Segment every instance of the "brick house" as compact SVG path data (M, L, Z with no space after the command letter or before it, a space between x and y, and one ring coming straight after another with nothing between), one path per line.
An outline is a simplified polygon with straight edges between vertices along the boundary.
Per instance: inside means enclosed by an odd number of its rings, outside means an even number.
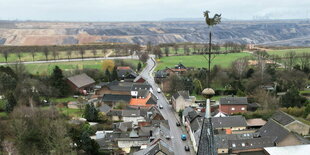
M225 113L230 114L239 113L243 113L247 112L247 110L248 102L246 97L240 97L228 96L220 99L219 106L219 110Z

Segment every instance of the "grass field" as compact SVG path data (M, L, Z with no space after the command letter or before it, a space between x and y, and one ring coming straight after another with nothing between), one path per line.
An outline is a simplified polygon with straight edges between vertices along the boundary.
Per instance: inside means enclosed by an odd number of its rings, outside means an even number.
M282 56L289 52L293 51L297 53L297 54L300 53L301 53L305 52L310 53L310 48L298 48L294 49L290 49L276 50L270 50L266 52L270 55L277 55Z
M98 69L102 69L102 61L100 60L96 60L92 61L87 61L71 62L67 62L51 63L33 64L25 64L26 69L30 72L28 73L39 75L47 75L51 74L55 66L59 66L62 70L67 71L77 69L83 69L87 68ZM129 63L136 65L137 65L139 61L137 60L124 60L124 62Z
M201 55L193 55L189 56L175 56L163 57L158 61L158 65L156 69L156 70L160 70L165 68L168 67L173 67L179 63L181 62L181 63L187 67L191 67L200 68L204 67L207 68L207 62L205 58ZM236 60L237 59L248 56L252 55L248 53L232 53L230 54L224 54L218 55L213 59L212 66L216 65L220 65L222 67L226 68L230 66L232 62Z
M22 53L21 60L22 61L33 61L33 59L31 53L27 53ZM10 53L8 57L8 62L15 62L19 61L19 59L16 53ZM46 60L45 55L44 56L43 52L36 52L35 54L34 61L42 60ZM58 59L67 59L68 57L65 51L58 51L59 55L55 58ZM96 57L103 57L108 53L112 50L109 50L105 53L102 52L102 50L97 50L97 54ZM81 58L81 56L78 51L72 51L71 59L72 58ZM85 50L84 58L85 57L94 57L94 56L91 50ZM50 52L48 56L48 60L54 60L54 58L52 54L52 52ZM0 62L5 62L5 59L3 55L1 54L0 58Z

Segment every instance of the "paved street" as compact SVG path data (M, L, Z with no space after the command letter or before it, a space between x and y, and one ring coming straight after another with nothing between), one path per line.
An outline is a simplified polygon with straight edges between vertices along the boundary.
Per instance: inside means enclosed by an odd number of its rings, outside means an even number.
M158 105L162 105L164 109L160 109L163 116L168 120L170 128L172 145L173 145L175 155L188 155L195 154L191 146L191 152L187 152L184 150L184 146L187 145L191 145L190 139L189 136L186 131L182 131L182 127L176 127L177 117L171 106L167 101L167 100L163 94L156 91L158 87L153 78L152 74L156 66L155 60L153 59L149 59L147 63L147 65L141 73L141 74L152 86L155 95L158 96ZM181 134L187 134L187 140L182 142L181 138Z

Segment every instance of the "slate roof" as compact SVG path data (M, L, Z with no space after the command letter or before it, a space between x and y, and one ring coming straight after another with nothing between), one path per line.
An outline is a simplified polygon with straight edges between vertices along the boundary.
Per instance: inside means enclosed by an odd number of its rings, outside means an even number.
M146 90L150 90L151 86L150 84L146 83L133 83L132 88L131 86L131 91Z
M183 114L182 114L185 118L187 116L189 112L194 111L194 109L190 107L186 107L183 111Z
M125 117L140 117L140 110L122 110L122 116Z
M174 67L176 68L174 69L186 69L186 67L181 63L180 63Z
M262 137L272 137L275 141L277 143L284 139L290 132L283 127L279 124L273 120L271 119L269 119L267 123L262 127L258 130L259 135Z
M129 67L130 68L123 68L125 67L122 68L118 67L117 72L119 78L128 77L128 75L132 75L135 79L138 75Z
M191 130L194 132L201 128L202 127L203 119L205 117L199 117L195 119L190 123Z
M219 134L214 136L215 146L218 148L229 148L229 140L235 140L250 139L254 137L254 134L252 133L248 133L244 134Z
M156 99L155 95L151 94L151 97L149 99L146 103L147 104L151 104L156 105L157 103L157 97Z
M108 113L112 108L109 106L105 104L104 104L99 107L98 108L100 112Z
M212 117L212 120L213 128L219 128L236 127L246 127L247 125L247 123L244 117L242 116L230 116L228 117Z
M119 130L125 132L131 129L132 129L133 123L131 122L119 122L114 124L114 128L115 130Z
M305 152L309 152L310 148L310 145L296 145L294 146L284 146L278 147L280 146L274 147L268 147L264 148L264 150L267 154L272 155L305 155Z
M125 82L113 81L106 84L106 85L110 90L117 91L124 91L128 92L130 91L133 84L132 82Z
M137 97L140 98L138 97L145 98L149 95L149 92L150 94L149 90L138 90L138 92Z
M82 74L77 75L70 77L67 78L67 79L74 84L77 88L81 88L95 83L95 80L88 76L88 75L84 73Z
M104 94L102 98L102 101L105 102L116 102L121 101L128 102L129 104L131 97L130 95L126 95L110 94Z
M189 91L179 91L173 95L174 99L176 99L180 96L181 96L185 99L189 99Z
M158 70L155 74L155 78L166 78L168 75L165 70Z
M277 111L276 114L275 112L271 118L277 122L284 126L291 123L292 122L296 120L289 115L281 111Z
M122 110L113 110L115 109L111 110L106 114L109 116L122 116Z
M236 97L229 96L221 98L220 99L220 104L225 105L237 105L235 104L240 105L247 105L248 103L247 98L245 97Z
M173 149L166 143L164 141L160 140L160 141L153 145L143 150L141 150L137 152L136 152L132 155L155 155L160 152L164 153L162 154L170 155L174 155Z
M274 140L272 138L268 137L264 137L262 138L258 138L244 139L232 140L228 140L228 144L230 149L235 150L239 150L256 149L266 147L275 146Z

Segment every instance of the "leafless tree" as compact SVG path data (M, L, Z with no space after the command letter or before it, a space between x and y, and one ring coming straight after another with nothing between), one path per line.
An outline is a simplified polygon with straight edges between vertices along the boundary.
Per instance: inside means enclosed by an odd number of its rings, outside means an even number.
M292 51L291 51L287 53L283 56L285 57L284 64L286 68L286 69L291 70L292 70L294 66L296 63L296 52Z
M45 55L46 61L48 61L49 50L46 46L43 50L43 54Z
M16 55L18 56L19 60L19 62L21 62L22 52L21 51L17 51Z
M179 48L177 44L176 43L173 47L176 55L177 53L178 55L178 50Z
M68 60L70 60L72 53L72 49L71 51L70 49L66 51L66 53Z
M246 70L248 66L248 59L246 58L242 58L237 60L233 63L233 70L235 70L240 80L241 79L242 79L243 76L246 71Z
M93 56L96 58L97 52L96 48L95 50L94 48L92 51Z
M82 58L82 62L84 58L85 51L82 47L81 49L80 47L79 52Z
M305 53L301 53L299 56L299 60L301 68L303 71L305 68L309 68L310 70L310 53L304 52Z
M5 48L2 52L3 56L5 58L6 64L8 59L9 53Z

